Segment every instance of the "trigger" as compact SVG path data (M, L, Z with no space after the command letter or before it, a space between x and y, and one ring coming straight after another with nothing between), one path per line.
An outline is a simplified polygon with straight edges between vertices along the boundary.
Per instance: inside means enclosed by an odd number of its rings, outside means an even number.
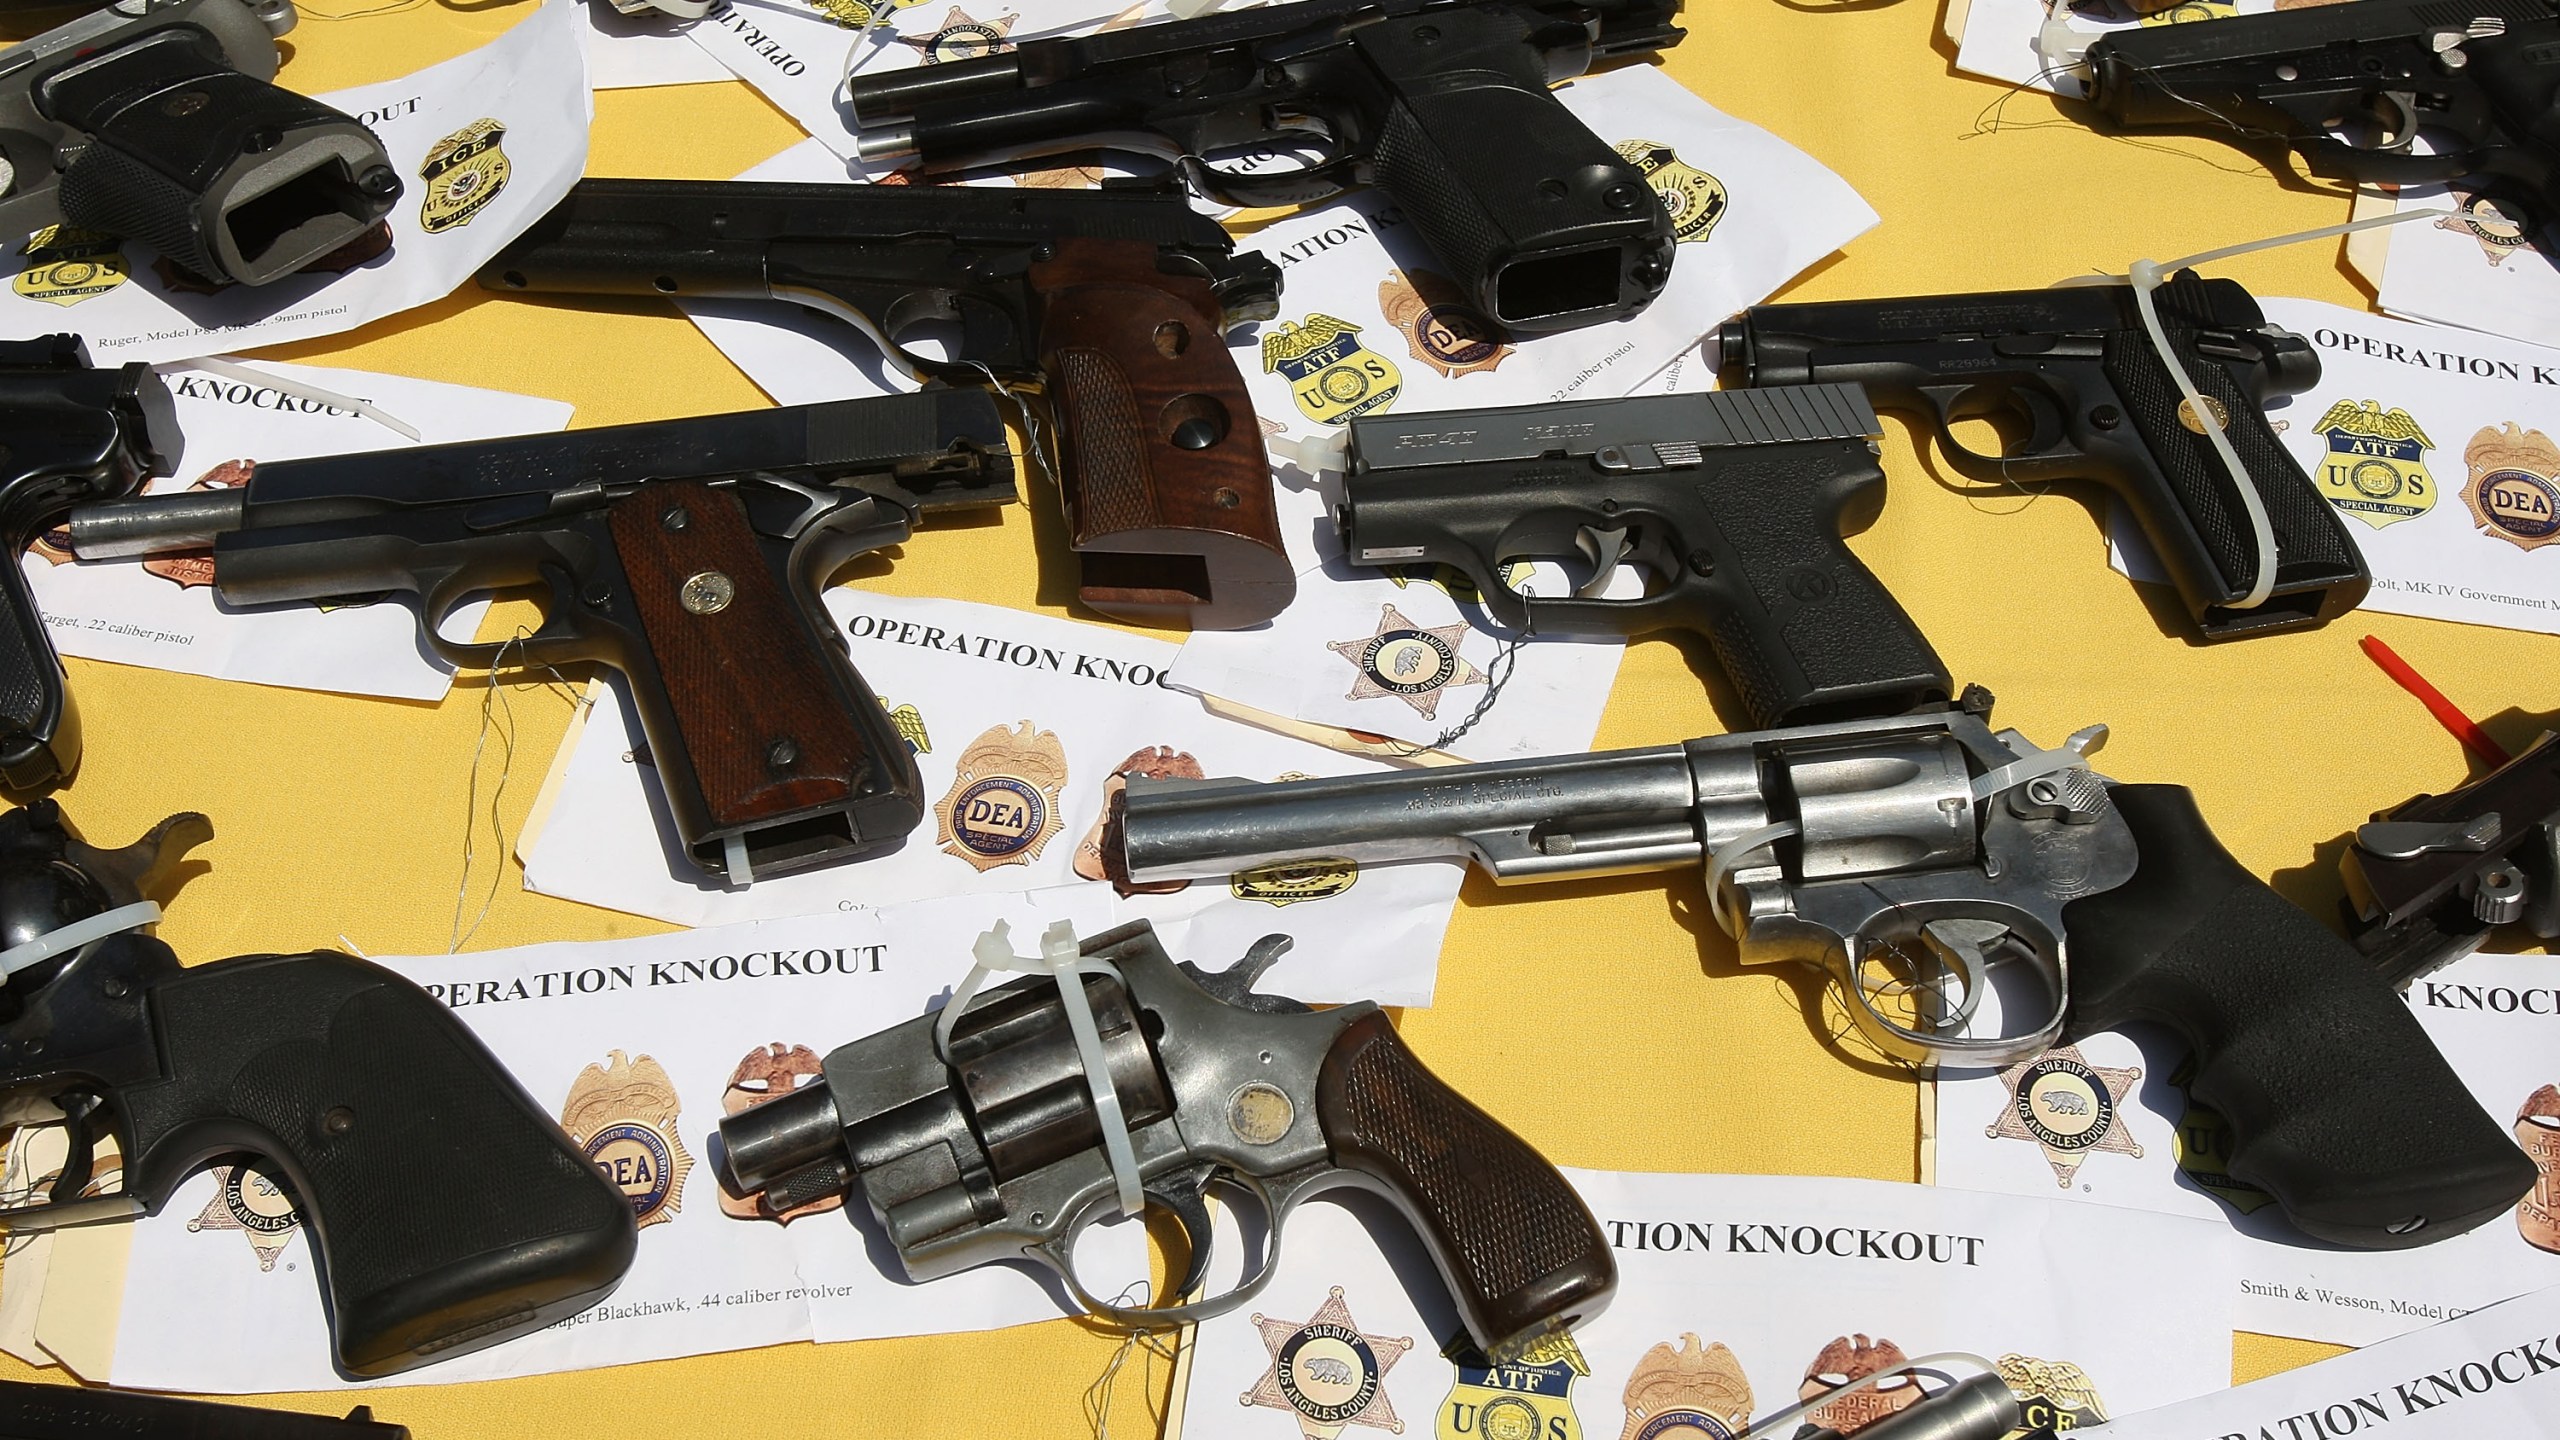
M1176 1220L1184 1233L1186 1253L1185 1269L1171 1292L1171 1303L1179 1303L1195 1294L1208 1277L1213 1231L1205 1200L1208 1172L1199 1168L1162 1177L1144 1190L1146 1198Z
M1576 598L1592 598L1600 595L1629 550L1626 528L1607 529L1585 526L1577 531L1574 544L1581 557L1594 568L1592 575L1573 591Z
M1924 942L1939 960L1959 976L1965 993L1954 1013L1932 1017L1933 1028L1960 1030L1972 1019L1985 993L1989 963L1985 950L2005 937L2009 928L1995 921L1955 918L1926 921L1921 927Z
M71 1093L57 1098L68 1148L49 1197L52 1204L64 1204L79 1199L94 1177L97 1133L92 1120L103 1104L99 1097L84 1093Z

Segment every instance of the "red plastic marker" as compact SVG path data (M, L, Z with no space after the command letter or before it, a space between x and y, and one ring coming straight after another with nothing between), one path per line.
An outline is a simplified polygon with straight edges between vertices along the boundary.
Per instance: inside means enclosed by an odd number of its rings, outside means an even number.
M2512 756L2377 636L2367 635L2359 642L2363 651L2392 679L2417 698L2464 747L2494 768L2507 764Z

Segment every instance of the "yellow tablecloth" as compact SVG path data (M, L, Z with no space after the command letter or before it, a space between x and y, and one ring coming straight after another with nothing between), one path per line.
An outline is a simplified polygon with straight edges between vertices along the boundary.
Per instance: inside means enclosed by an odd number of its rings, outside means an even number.
M2336 902L2338 838L2372 810L2459 780L2467 762L2453 741L2355 650L2358 635L2379 633L2475 715L2549 704L2555 639L2384 616L2357 616L2318 632L2201 649L2162 631L2176 605L2109 572L2089 496L1977 503L1951 491L1895 421L1884 460L1893 484L1883 519L1853 546L1930 634L1956 676L1994 689L2001 721L2049 741L2096 720L2114 727L2103 768L2119 779L2189 784L2230 849L2296 901L2326 916ZM1739 970L1694 881L1614 880L1508 892L1471 881L1449 935L1435 1008L1403 1015L1403 1032L1428 1064L1559 1162L1588 1166L1914 1178L1916 1093L1908 1080L1852 1066L1824 1046L1810 978ZM1692 0L1669 72L1725 110L1774 130L1844 176L1883 214L1882 225L1785 292L1805 301L2028 285L2345 219L2343 198L2282 190L2235 152L2195 140L2128 144L2091 135L2032 94L2010 100L2000 134L1974 133L2005 88L1957 75L1926 1ZM437 706L340 698L73 661L70 680L87 720L88 758L65 801L87 834L117 844L174 809L204 810L220 832L159 932L187 958L351 944L386 955L441 952L465 878L466 788L487 690L470 676ZM1066 1436L1090 1433L1081 1406L1116 1342L1063 1321L993 1334L764 1350L515 1381L383 1390L370 1403L428 1440L468 1436ZM471 289L344 337L265 353L561 398L590 426L759 406L767 400L675 313L504 300ZM797 141L797 129L741 84L601 94L589 173L724 179ZM523 18L530 5L396 0L363 19L304 21L282 81L309 92L387 78L469 49ZM1655 744L1731 728L1740 718L1702 643L1655 639L1632 645L1598 739L1603 747ZM1034 526L1021 508L996 525L937 531L906 547L876 588L1037 608ZM494 763L483 775L471 906L496 887L474 948L643 934L656 923L524 894L485 828ZM2367 304L2328 242L2249 256L2217 267L2261 293ZM503 822L514 833L569 713L550 693L508 690L518 733ZM1154 1434L1167 1372L1131 1368L1110 1409L1113 1435ZM2309 1361L2329 1348L2244 1335L2234 1352L2237 1379ZM283 1396L270 1403L343 1411L337 1396ZM1230 1433L1231 1415L1194 1416L1194 1436Z

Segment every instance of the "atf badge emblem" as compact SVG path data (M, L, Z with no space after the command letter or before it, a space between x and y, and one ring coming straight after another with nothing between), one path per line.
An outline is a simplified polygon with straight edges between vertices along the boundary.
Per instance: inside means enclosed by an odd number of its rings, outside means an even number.
M1705 243L1730 206L1727 189L1717 177L1680 160L1673 148L1652 140L1630 139L1616 144L1616 152L1634 167L1661 199L1672 220L1677 243Z
M1435 1440L1582 1440L1582 1431L1568 1395L1575 1378L1590 1374L1588 1363L1568 1334L1555 1334L1536 1343L1513 1364L1480 1363L1482 1356L1453 1357L1455 1379L1438 1415Z
M1068 776L1067 758L1058 737L1025 720L1013 731L1000 724L982 733L962 752L951 788L935 808L939 846L983 872L1002 865L1029 865L1061 827L1058 796Z
M2228 1166L2232 1143L2227 1121L2217 1112L2196 1102L2186 1089L2197 1067L2191 1054L2173 1072L2169 1080L2186 1104L2173 1135L2173 1153L2178 1169L2202 1188L2241 1213L2251 1213L2273 1202L2273 1197L2262 1189L2229 1175Z
M1814 1407L1803 1416L1806 1424L1826 1427L1846 1436L1917 1403L1921 1393L1915 1377L1905 1373L1909 1358L1893 1341L1879 1336L1872 1341L1863 1333L1839 1337L1828 1343L1806 1369L1798 1388L1798 1399L1809 1403L1867 1377L1881 1374L1887 1377L1866 1389Z
M2522 1238L2538 1249L2560 1254L2560 1086L2546 1084L2529 1096L2515 1117L2514 1136L2520 1147L2535 1163L2539 1172L2536 1183L2518 1203L2517 1221Z
M810 1047L777 1042L750 1050L734 1068L722 1095L723 1114L732 1116L790 1094L821 1079L824 1067L820 1058ZM715 1186L715 1195L721 1212L734 1218L769 1220L785 1224L802 1217L841 1209L843 1195L833 1195L778 1213L768 1211L761 1197L735 1197Z
M1986 1137L2025 1140L2040 1146L2061 1188L2067 1188L2082 1161L2091 1153L2123 1153L2139 1160L2144 1153L2123 1124L2123 1100L2142 1075L2139 1067L2100 1067L2089 1065L2076 1046L2063 1046L2004 1070L2001 1077L2010 1099L1997 1122L1986 1130Z
M2500 427L2485 427L2474 435L2464 453L2469 476L2462 495L2477 528L2529 551L2560 540L2560 477L2560 447L2541 431L2523 429L2512 421Z
M253 1165L235 1164L214 1167L216 1194L201 1213L186 1223L189 1232L240 1231L248 1237L262 1272L270 1272L300 1225L300 1218L287 1192L272 1177Z
M901 37L902 42L920 51L920 64L930 65L978 58L1010 49L1009 34L1020 15L1006 15L992 21L976 20L955 6L936 29L923 36Z
M1165 779L1206 779L1206 772L1193 755L1163 745L1144 747L1126 757L1104 778L1102 807L1084 837L1078 842L1070 868L1081 878L1097 881L1109 880L1123 899L1138 894L1171 894L1190 887L1191 880L1134 882L1124 878L1112 879L1104 855L1106 829L1115 799L1125 791L1128 778Z
M1323 857L1274 863L1230 874L1230 893L1236 899L1258 901L1282 908L1295 903L1327 899L1347 892L1356 883L1360 869L1355 861L1342 858Z
M21 252L26 260L13 278L11 289L25 298L66 307L115 289L130 276L118 239L105 233L56 224L38 230L28 238Z
M1659 1341L1639 1360L1622 1393L1627 1417L1619 1440L1732 1440L1746 1429L1753 1409L1753 1393L1738 1358L1721 1342L1703 1347L1695 1333L1683 1333L1679 1349Z
M1453 282L1433 272L1396 270L1378 286L1379 309L1388 322L1406 337L1411 356L1447 378L1495 370L1514 350L1501 326L1465 301Z
M2059 1435L2100 1424L2108 1418L2090 1376L2070 1361L2047 1361L2012 1353L2001 1355L1995 1363L1996 1373L2018 1398L2022 1428L2027 1435Z
M2433 443L2405 409L2384 410L2376 401L2351 402L2340 399L2313 427L2327 439L2328 450L2316 479L2322 493L2333 507L2378 529L2428 512L2436 502L2437 488L2423 462Z
M684 1182L693 1162L682 1146L676 1123L680 1103L674 1086L662 1067L647 1054L628 1061L621 1050L613 1050L606 1065L587 1065L573 1082L560 1123L587 1156L631 1201L640 1228L671 1219L679 1212Z
M427 153L418 175L426 184L419 221L427 234L436 234L466 225L505 189L512 164L501 148L506 128L494 118L482 118L439 140Z
M1444 689L1487 683L1487 676L1458 652L1469 626L1463 621L1440 627L1420 627L1392 605L1386 604L1374 633L1356 639L1329 643L1327 647L1359 671L1347 698L1354 700L1394 695L1427 719L1434 718Z
M2525 246L2529 238L2525 227L2494 202L2478 196L2456 191L2449 195L2456 202L2457 212L2437 220L2434 228L2469 235L2480 246L2485 262L2492 268L2502 267L2507 259Z
M1348 1311L1342 1287L1333 1287L1323 1305L1304 1323L1255 1314L1250 1318L1260 1331L1269 1356L1269 1366L1255 1386L1240 1397L1241 1405L1288 1410L1295 1416L1305 1440L1330 1440L1351 1425L1402 1433L1403 1427L1382 1387L1382 1378L1412 1346L1411 1337L1389 1337L1361 1332Z
M1262 357L1265 373L1279 373L1287 380L1296 407L1311 420L1323 424L1342 424L1354 417L1385 412L1399 395L1402 376L1393 363L1360 343L1360 327L1322 313L1311 313L1304 322L1282 321L1262 339Z

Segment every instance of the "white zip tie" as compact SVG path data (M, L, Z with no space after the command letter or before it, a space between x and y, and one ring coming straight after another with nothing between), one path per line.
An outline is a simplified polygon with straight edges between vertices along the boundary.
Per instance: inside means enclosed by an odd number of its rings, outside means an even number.
M1976 803L1986 802L2011 789L2047 775L2075 769L2090 769L2086 752L2102 746L2107 736L2107 727L2102 724L2087 727L2069 737L2061 748L2035 751L2029 755L1987 772L1972 782L1972 797Z
M1119 978L1116 969L1104 961L1084 959L1071 921L1053 921L1042 934L1038 957L1022 957L1011 952L1009 923L1000 919L972 945L975 963L939 1014L935 1027L936 1052L948 1064L952 1031L985 980L996 971L1046 973L1055 981L1091 1095L1122 1214L1134 1218L1143 1214L1143 1189L1129 1129L1108 1069L1108 1062L1080 975L1091 972Z
M1348 445L1346 431L1297 439L1284 433L1266 437L1265 448L1271 455L1312 475L1328 471L1339 474L1347 473Z
M143 901L109 910L52 930L0 952L0 980L14 975L21 971L102 938L156 923L162 915L161 907L154 902Z
M1718 847L1708 857L1704 871L1704 882L1709 900L1711 914L1721 929L1738 940L1740 935L1735 922L1724 910L1721 895L1721 885L1724 878L1741 860L1780 839L1802 834L1801 826L1794 822L1780 821L1746 832Z
M280 393L348 410L383 426L413 442L423 441L423 434L420 430L368 401L264 371L225 357L204 357L185 362L187 366L228 378L271 389Z

